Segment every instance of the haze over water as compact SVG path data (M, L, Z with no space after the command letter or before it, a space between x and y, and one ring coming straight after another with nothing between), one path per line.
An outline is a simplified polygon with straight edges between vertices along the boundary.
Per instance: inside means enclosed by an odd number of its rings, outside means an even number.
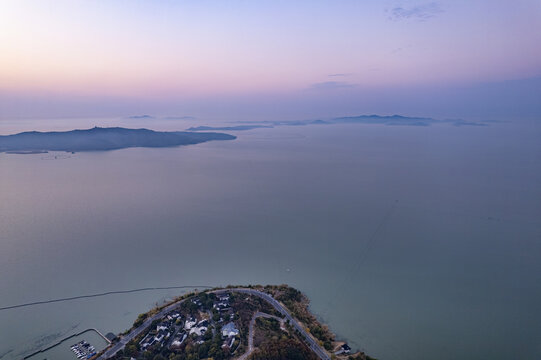
M129 328L138 314L189 289L136 292L10 309L1 308L23 303L112 291L165 286L213 286L233 284L290 284L308 294L313 312L347 343L380 359L541 359L541 3L537 0L305 0L289 1L1 0L0 5L0 134L117 126L158 130L185 130L192 126L224 126L322 120L367 114L416 116L437 119L422 126L346 125L279 126L234 132L238 139L171 148L132 148L112 151L21 155L0 153L0 360L16 360L65 336L90 328L117 333ZM57 349L32 360L73 358L69 349Z
M50 154L22 155L0 154L0 223L2 247L0 287L0 304L4 306L38 300L125 289L160 286L288 283L306 293L312 301L312 310L342 338L379 359L484 359L533 358L541 356L541 286L541 249L540 126L526 122L514 121L481 127L348 125L285 127L237 132L238 139L165 149L128 149L105 152L78 153L52 160ZM128 328L139 313L182 291L161 291L104 297L0 311L1 359L15 359L31 349L91 326L116 333ZM117 120L70 120L48 123L51 128L85 128L97 125L117 124ZM149 123L148 128L181 130L191 125L184 121ZM14 132L25 126L44 128L44 123L37 120L18 129L4 121L1 133Z

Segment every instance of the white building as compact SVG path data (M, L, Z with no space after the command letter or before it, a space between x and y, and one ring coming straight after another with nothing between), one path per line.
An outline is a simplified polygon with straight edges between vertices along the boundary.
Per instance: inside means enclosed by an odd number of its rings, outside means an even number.
M184 328L187 330L189 330L194 327L197 323L197 321L195 319L191 318L186 320Z
M199 336L204 335L207 330L207 327L203 326L201 327L192 327L190 330L190 334L195 334Z
M236 328L234 323L232 322L230 322L222 327L222 336L225 337L235 336L239 335L239 330Z

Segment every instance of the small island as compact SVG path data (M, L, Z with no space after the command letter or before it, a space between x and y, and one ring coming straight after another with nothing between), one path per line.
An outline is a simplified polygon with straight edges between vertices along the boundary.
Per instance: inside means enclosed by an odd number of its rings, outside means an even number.
M185 131L163 132L146 129L130 129L118 127L105 128L95 127L91 129L57 132L40 132L34 131L8 135L0 135L0 152L23 154L42 153L48 151L63 151L72 152L113 150L134 147L171 147L185 145L196 144L214 140L234 140L235 136L223 133L211 132L193 132Z
M324 325L320 324L308 309L309 301L300 291L286 285L270 286L231 286L211 289L200 292L196 291L182 296L167 304L140 315L133 324L132 328L113 338L110 346L96 356L96 359L123 359L184 360L210 359L219 360L231 359L252 360L274 359L295 360L339 359L344 360L375 360L362 352L352 353L350 347L344 342L336 341L335 335Z
M443 120L426 117L394 115L385 115L385 116L374 114L369 115L362 115L341 117L337 117L325 120L306 120L284 121L263 121L255 123L249 123L241 125L225 126L200 126L188 128L187 131L232 131L251 130L261 128L271 128L283 126L329 125L348 124L380 125L393 126L414 126L427 127L433 125L444 124L456 126L487 126L487 123L463 120L464 119L443 119Z

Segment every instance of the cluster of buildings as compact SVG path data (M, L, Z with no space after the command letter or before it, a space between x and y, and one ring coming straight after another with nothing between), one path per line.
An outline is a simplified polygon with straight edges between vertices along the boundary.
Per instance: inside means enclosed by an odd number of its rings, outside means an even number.
M219 322L225 323L221 328L222 336L225 340L222 345L222 347L227 347L230 349L234 348L235 339L239 336L239 331L232 320L234 319L234 315L231 309L229 301L230 301L230 297L227 293L225 294L221 294L217 296L217 301L213 306L220 314ZM230 320L226 324L226 319Z
M190 342L194 344L202 344L206 341L215 337L218 330L221 332L222 344L222 348L229 348L231 352L234 351L235 343L238 347L238 342L239 331L234 322L234 313L230 305L230 298L229 294L219 294L212 301L212 308L207 308L199 298L189 299L192 303L192 311L195 307L197 311L187 314L180 310L176 310L172 311L162 318L160 322L151 328L145 336L139 341L139 346L142 351L157 347L161 348L166 347L172 350L180 350L185 343ZM210 330L213 334L207 334Z
M165 317L161 322L157 324L155 328L151 329L146 335L139 343L141 350L144 351L148 348L158 344L161 348L170 339L172 335L176 333L178 328L177 324L181 319L180 313L176 312L172 312Z

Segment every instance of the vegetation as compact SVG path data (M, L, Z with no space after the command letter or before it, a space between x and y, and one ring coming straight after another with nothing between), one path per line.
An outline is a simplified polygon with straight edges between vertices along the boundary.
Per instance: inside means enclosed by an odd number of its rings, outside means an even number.
M189 293L174 300L190 299L181 304L178 310L182 316L167 325L179 329L182 325L181 319L193 318L197 321L209 320L207 332L201 335L191 334L180 345L172 346L159 343L141 349L140 344L144 336L157 334L156 327L162 320L155 320L147 331L128 343L125 348L116 355L114 359L171 360L226 360L244 354L247 349L250 322L258 311L277 318L258 317L255 323L254 342L255 350L248 358L252 360L273 359L319 359L304 342L303 336L291 326L288 321L278 321L283 317L273 306L260 297L243 293L230 292L228 301L230 308L218 311L215 305L220 301L216 294L208 291ZM268 293L285 305L291 313L304 327L331 354L333 359L352 360L376 360L362 353L333 355L334 348L340 345L326 326L319 323L309 310L309 301L301 292L286 285L264 286L251 285L247 287ZM232 343L222 337L221 327L232 320L240 333ZM170 304L165 304L139 316L134 323L133 328L140 326L148 318Z
M228 134L218 133L168 132L162 132L145 129L107 128L100 128L96 127L91 129L60 132L27 132L10 135L0 135L0 152L11 151L34 151L38 150L59 151L91 151L110 150L134 147L165 147L195 144L213 140L232 140L237 137Z
M278 286L266 286L264 289L273 295L273 297L282 302L292 314L292 315L305 325L308 330L315 338L319 340L320 345L324 346L326 350L331 351L333 348L333 343L335 340L334 334L325 325L321 325L315 317L309 310L309 300L299 291L287 285L280 285Z
M378 360L375 358L373 358L367 355L362 352L359 353L354 355L348 356L347 360Z
M142 313L144 314L139 314L138 318L135 321L133 325L134 329L135 328L141 325L146 319L149 315L148 313Z
M306 345L296 338L292 337L284 339L270 339L261 344L259 348L248 358L251 360L315 360L319 359Z

